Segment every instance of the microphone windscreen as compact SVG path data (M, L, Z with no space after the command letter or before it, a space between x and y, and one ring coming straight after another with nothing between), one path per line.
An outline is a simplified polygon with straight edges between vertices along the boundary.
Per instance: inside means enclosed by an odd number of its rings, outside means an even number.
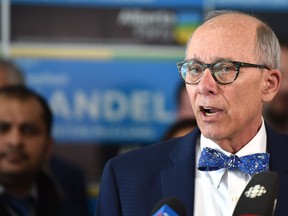
M260 173L254 175L247 185L242 193L233 213L233 216L249 216L253 215L262 216L272 216L273 214L275 202L277 196L279 184L279 177L277 173L272 171L268 172L264 172Z
M174 197L165 197L156 204L152 211L152 215L155 216L161 215L165 215L165 211L169 211L172 212L168 215L171 216L187 216L186 208L182 202L178 199ZM171 208L174 211L170 211Z

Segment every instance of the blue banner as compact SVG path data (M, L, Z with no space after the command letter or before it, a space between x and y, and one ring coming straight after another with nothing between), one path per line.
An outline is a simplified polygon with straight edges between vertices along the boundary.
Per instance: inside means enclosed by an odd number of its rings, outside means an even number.
M34 89L42 94L48 101L53 111L55 119L53 132L54 136L58 142L91 142L95 143L99 142L116 143L150 143L161 139L168 126L174 121L175 113L176 90L180 80L174 60L109 60L45 59L20 58L15 61L25 72L27 79L27 84Z
M209 5L216 9L225 9L229 8L232 9L245 10L253 12L253 10L255 10L262 11L260 10L269 11L281 11L286 10L287 12L288 6L288 1L286 0L211 0L209 1Z
M43 4L52 5L58 4L56 5L85 6L98 6L105 7L109 6L116 7L131 7L129 6L136 7L164 7L169 8L174 7L172 8L178 7L176 8L183 7L202 7L203 5L203 0L183 0L179 1L173 0L12 0L10 1L14 4Z

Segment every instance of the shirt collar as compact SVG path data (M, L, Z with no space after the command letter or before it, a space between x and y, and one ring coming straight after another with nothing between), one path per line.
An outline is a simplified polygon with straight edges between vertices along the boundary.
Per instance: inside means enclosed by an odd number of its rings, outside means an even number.
M236 155L240 157L251 154L256 153L266 153L267 151L267 137L266 130L263 118L262 119L262 123L260 129L257 133L241 150L236 153ZM216 143L209 139L208 139L201 134L200 139L200 152L199 157L204 147L209 147L219 151L223 153L228 156L232 154L220 148ZM216 171L211 171L207 173L211 176L213 183L213 184L217 189L219 185L224 174L226 170L224 169L220 169Z

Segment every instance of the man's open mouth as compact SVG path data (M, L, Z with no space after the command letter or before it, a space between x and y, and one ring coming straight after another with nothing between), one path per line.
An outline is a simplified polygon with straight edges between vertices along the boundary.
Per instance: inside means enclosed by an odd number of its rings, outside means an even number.
M219 112L220 111L219 109L207 106L202 106L201 105L200 110L205 116L212 116Z

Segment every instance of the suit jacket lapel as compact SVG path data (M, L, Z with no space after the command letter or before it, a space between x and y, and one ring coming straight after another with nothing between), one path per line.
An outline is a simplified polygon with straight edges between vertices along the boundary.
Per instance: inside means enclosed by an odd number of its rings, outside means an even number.
M288 136L279 134L272 129L267 125L266 124L267 134L267 145L268 151L270 154L270 161L269 165L270 171L276 171L279 175L280 182L278 195L277 199L277 203L275 211L274 216L278 216L286 215L287 213L288 186Z
M195 149L200 133L198 128L191 133L187 135L182 139L179 139L178 143L174 149L170 154L170 158L173 164L169 169L165 170L161 173L161 176L163 188L163 197L169 197L173 196L179 199L183 202L187 209L188 215L193 215L194 202L195 162Z
M267 145L268 153L270 153L270 162L269 167L270 165L270 170L273 171L288 173L288 152L284 151L286 150L288 146L288 142L287 137L286 135L279 134L266 124L267 138Z

